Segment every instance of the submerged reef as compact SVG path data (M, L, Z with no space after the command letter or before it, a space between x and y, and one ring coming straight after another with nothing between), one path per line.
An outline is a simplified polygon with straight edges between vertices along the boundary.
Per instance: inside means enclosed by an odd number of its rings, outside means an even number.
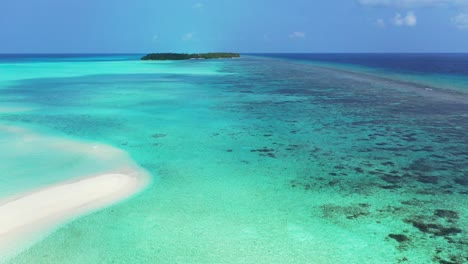
M409 239L406 235L402 234L390 234L387 236L395 240L400 243L408 241Z

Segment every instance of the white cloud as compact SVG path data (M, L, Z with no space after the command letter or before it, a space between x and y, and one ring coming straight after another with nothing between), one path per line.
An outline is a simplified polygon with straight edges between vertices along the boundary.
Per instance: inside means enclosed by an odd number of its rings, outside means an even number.
M193 7L193 8L198 9L202 9L204 6L204 4L200 2L198 2L194 4Z
M468 30L468 13L461 13L456 16L452 18L452 21L458 29L464 30Z
M378 26L382 28L384 28L386 25L385 21L383 20L385 19L380 19L382 18L379 19L378 18L376 22L377 26Z
M391 7L404 8L425 7L429 7L452 6L468 6L468 0L358 0L360 4L367 6L378 6Z
M182 36L182 40L185 41L189 41L193 39L195 35L195 33L194 32L191 32L187 33Z
M451 19L452 23L459 29L468 29L468 0L355 0L362 5L372 7L382 7L407 10L411 8L422 8L426 7L431 8L448 8L448 10L456 10L460 13ZM405 17L399 13L396 14L392 21L393 24L397 26L415 26L417 23L417 19L416 15L412 12L408 12ZM378 19L377 23L380 27L381 24Z
M399 13L397 13L393 19L393 21L394 25L399 26L415 26L417 23L417 18L413 11L412 13L411 11L409 12L407 12L406 16L403 16Z
M291 38L304 38L306 37L306 33L304 32L294 32L288 36Z

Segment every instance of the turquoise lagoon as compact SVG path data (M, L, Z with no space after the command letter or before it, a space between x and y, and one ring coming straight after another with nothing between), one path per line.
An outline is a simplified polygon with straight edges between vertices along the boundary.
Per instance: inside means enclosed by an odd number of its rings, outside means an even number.
M85 144L105 144L123 150L138 164L151 173L153 180L146 189L125 201L79 218L62 226L6 263L385 263L466 263L468 220L468 97L457 88L449 91L452 82L463 83L458 76L445 75L436 82L417 74L404 81L359 70L305 63L300 61L251 56L229 60L159 62L141 62L134 56L87 57L5 59L0 61L0 140L2 147L0 158L0 197L5 197L50 184L111 169L123 161L118 156L108 159L90 156L75 149L58 148L51 142L81 142ZM28 145L25 134L36 136ZM432 84L431 92L423 88L428 82Z

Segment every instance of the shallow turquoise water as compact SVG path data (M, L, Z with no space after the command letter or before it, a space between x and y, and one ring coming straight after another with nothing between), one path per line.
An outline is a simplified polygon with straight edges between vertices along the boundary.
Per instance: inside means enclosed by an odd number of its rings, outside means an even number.
M1 123L34 128L43 134L105 143L126 151L139 164L152 173L154 180L150 187L131 199L69 223L8 263L426 263L465 263L467 247L468 104L466 95L444 90L430 92L415 84L370 76L295 62L253 57L234 60L166 62L114 61L45 62L0 64L0 108ZM2 159L12 158L5 154Z
M56 184L74 178L99 174L119 170L129 160L125 152L103 146L95 142L83 142L57 135L54 131L41 129L40 133L31 129L0 125L0 143L2 147L0 154L0 169L1 173L0 182L0 199L22 194L38 188Z

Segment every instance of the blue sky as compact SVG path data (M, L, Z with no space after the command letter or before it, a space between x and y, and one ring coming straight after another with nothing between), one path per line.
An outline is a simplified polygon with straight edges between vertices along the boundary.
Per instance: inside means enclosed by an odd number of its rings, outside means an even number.
M217 51L253 52L468 52L468 0L291 0L287 1L265 0L74 0L2 0L0 4L0 53L99 53L194 52Z

